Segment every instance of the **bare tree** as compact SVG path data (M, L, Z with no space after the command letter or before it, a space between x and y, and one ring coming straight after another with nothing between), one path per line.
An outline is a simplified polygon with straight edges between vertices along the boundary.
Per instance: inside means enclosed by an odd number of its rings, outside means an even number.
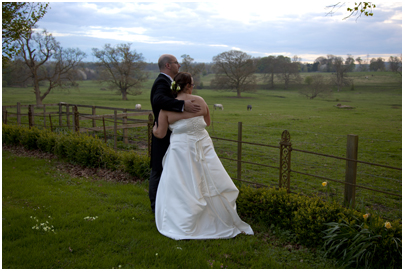
M103 50L93 48L93 55L99 60L98 65L101 69L99 81L101 83L107 83L109 89L113 90L118 88L118 90L122 97L122 100L128 100L127 95L138 95L142 93L138 88L138 90L134 89L143 85L141 84L148 79L148 73L144 71L147 64L142 60L144 59L142 55L130 50L131 43L127 44L121 44L113 47L109 44L105 45Z
M347 73L349 70L351 66L353 58L349 57L347 58L345 63L342 57L339 57L331 55L331 64L335 73L332 74L332 81L337 87L338 91L340 91L344 86L348 86L352 82L348 77Z
M390 56L389 60L390 70L395 73L399 73L402 77L402 55L401 53L400 57L394 56L396 57Z
M309 99L313 99L318 96L323 97L329 96L333 93L331 93L331 88L330 80L329 80L322 75L318 74L315 75L306 77L305 82L306 86L299 92L304 95Z
M197 88L202 88L201 81L201 75L202 71L206 68L204 63L193 63L194 59L192 58L188 55L185 54L180 57L184 58L182 59L181 68L180 68L182 72L186 72L190 73L193 77L194 83Z
M255 92L257 87L255 74L256 68L255 62L251 56L243 52L235 50L225 52L213 57L215 77L211 82L211 87L218 90L229 90L237 92L237 97L240 98L242 92Z
M284 81L284 89L288 88L289 84L294 82L298 83L302 80L299 73L300 69L299 57L295 56L294 56L292 61L289 57L279 56L277 58L277 77L283 81Z
M82 60L86 54L78 49L63 49L51 34L45 30L40 33L33 33L33 31L21 36L18 41L20 48L19 59L23 60L27 70L21 75L23 76L22 81L26 81L30 79L34 87L34 91L37 105L41 105L46 96L50 93L51 90L57 87L65 87L67 82L71 82L71 86L79 86L75 82L77 75L77 69L80 65ZM41 92L39 83L44 81L47 83L46 90L43 94Z

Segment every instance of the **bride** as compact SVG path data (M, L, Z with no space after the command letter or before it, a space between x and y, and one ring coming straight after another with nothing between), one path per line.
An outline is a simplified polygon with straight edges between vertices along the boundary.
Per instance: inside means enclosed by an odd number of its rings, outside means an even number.
M177 100L191 100L200 105L202 110L195 113L185 112L181 113L161 110L158 121L153 128L153 134L158 138L164 138L168 127L172 132L170 140L170 145L163 159L163 170L157 191L155 216L157 228L160 233L175 240L188 239L206 239L231 238L241 233L253 235L253 231L249 225L241 220L236 211L236 200L239 192L220 161L214 149L212 141L205 127L210 125L209 109L203 98L191 94L194 86L193 79L189 73L180 72L176 75L172 84L172 90L177 93Z

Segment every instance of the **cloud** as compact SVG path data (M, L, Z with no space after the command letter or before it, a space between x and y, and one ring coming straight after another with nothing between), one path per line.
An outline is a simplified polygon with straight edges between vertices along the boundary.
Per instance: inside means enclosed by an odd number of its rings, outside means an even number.
M250 1L243 5L230 5L228 1L210 2L51 2L51 8L38 24L40 28L45 28L61 41L64 47L68 47L99 48L105 44L132 43L132 47L152 60L158 59L159 54L171 52L177 56L188 54L196 60L211 61L212 57L227 50L237 49L257 57L282 54L288 56L298 55L306 59L314 59L323 54L345 55L349 53L354 55L377 54L398 54L402 52L402 3L377 3L373 18L363 16L357 20L353 18L342 20L346 12L344 8L339 9L333 17L325 16L327 9L324 1L300 1L276 2Z

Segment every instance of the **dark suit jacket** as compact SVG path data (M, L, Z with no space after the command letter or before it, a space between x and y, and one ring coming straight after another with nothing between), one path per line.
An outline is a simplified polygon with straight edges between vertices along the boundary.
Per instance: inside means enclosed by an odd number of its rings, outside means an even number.
M151 94L150 99L155 120L155 122L158 122L159 113L161 109L171 111L182 112L184 105L184 100L176 100L170 88L171 86L171 81L167 76L163 74L159 74L154 83L151 90ZM162 160L165 154L170 143L170 137L171 131L168 129L166 136L162 139L158 139L152 135L151 165L152 169L158 171L162 171Z

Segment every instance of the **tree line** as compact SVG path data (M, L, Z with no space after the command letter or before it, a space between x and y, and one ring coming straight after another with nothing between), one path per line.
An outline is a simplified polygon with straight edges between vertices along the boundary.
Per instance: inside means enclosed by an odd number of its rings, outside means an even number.
M79 88L78 80L95 80L110 90L119 93L123 100L127 100L129 95L139 95L142 84L146 82L152 73L158 72L157 63L146 63L142 54L132 50L130 43L113 46L107 44L102 48L92 48L92 55L98 60L94 62L83 62L87 55L78 48L63 48L50 33L45 30L41 32L34 32L34 27L37 21L45 14L47 6L39 3L4 2L3 10L3 86L33 86L37 105L41 105L44 99L55 89ZM186 54L182 55L181 71L192 73L197 88L204 88L201 77L210 74L215 74L210 84L210 88L220 91L234 91L239 98L243 92L255 92L258 87L258 75L265 83L264 88L275 89L275 80L283 82L283 88L287 90L292 83L303 83L305 87L300 93L312 99L319 95L329 92L332 86L336 87L338 91L351 84L346 73L354 71L357 63L357 71L385 71L385 61L381 58L373 58L369 61L347 55L346 59L329 54L325 57L320 56L312 63L303 63L298 56L290 57L281 55L255 58L242 51L232 50L214 56L211 63L196 63L192 57ZM402 67L402 56L389 57L389 69L394 72L401 73ZM308 76L304 79L300 76L300 72L331 72L330 78L318 75Z

